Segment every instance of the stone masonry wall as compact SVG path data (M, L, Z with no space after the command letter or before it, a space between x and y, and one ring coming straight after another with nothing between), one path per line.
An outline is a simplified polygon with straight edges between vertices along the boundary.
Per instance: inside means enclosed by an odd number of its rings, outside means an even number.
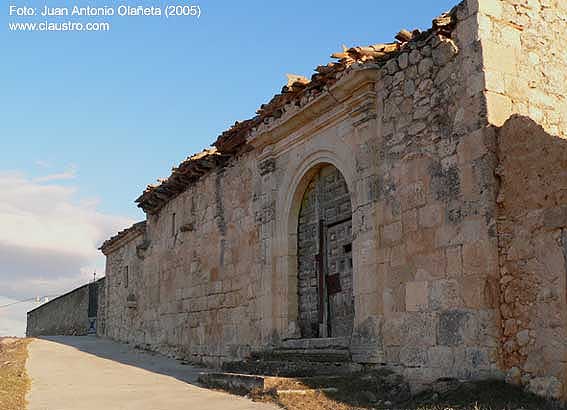
M156 296L159 292L157 278L150 282L145 282L142 275L143 271L141 256L142 252L137 250L138 246L143 244L144 236L137 236L114 252L108 255L106 263L106 281L105 292L106 296L105 311L105 326L99 334L118 340L129 341L134 341L141 330L136 329L139 324L134 321L136 304L144 301L138 301L140 293L154 299L157 304L158 300ZM129 295L134 295L136 300L128 301ZM125 272L128 266L128 273Z
M558 397L566 397L565 348L565 270L561 248L560 206L565 203L565 162L566 154L564 140L567 136L567 31L567 3L562 0L477 0L478 36L482 45L488 119L491 125L504 126L499 133L498 146L499 165L497 170L502 184L498 198L498 221L499 253L501 274L500 287L503 369L508 371L508 380L526 385L535 393ZM524 116L510 118L514 113Z
M381 67L367 67L373 75L371 88L366 82L317 119L296 124L296 132L233 159L227 167L209 173L154 215L149 215L146 236L139 236L108 256L106 335L212 364L244 357L249 351L266 349L288 337L297 337L297 270L297 254L289 249L297 240L297 230L289 230L290 207L286 194L299 191L297 209L303 194L297 184L316 166L332 162L345 177L352 199L354 326L351 349L355 362L389 365L417 383L443 377L476 378L499 374L498 253L495 225L496 181L493 172L496 166L495 135L487 130L481 48L477 33L477 14L469 1L456 8L456 26L449 32L423 38ZM285 121L299 121L284 115L269 127ZM128 287L123 283L127 265L129 274Z
M26 333L28 337L55 335L86 335L89 327L88 315L89 295L89 283L48 302L27 313L27 328ZM99 290L104 287L104 279L97 281L97 286ZM100 298L104 299L104 295Z
M541 312L558 311L565 286L559 269L554 269L554 278L538 279L515 262L513 278L524 278L543 292L544 305L528 305L543 323L524 322L524 305L510 309L500 302L516 287L526 290L528 286L501 276L503 255L514 254L513 238L535 228L531 256L550 249L556 262L565 229L547 230L524 221L523 216L535 212L557 212L543 187L536 187L540 199L517 208L514 196L523 195L506 186L506 179L526 168L537 181L547 179L533 168L507 153L530 148L546 156L528 141L515 147L508 135L521 133L512 127L498 134L497 130L515 111L532 116L546 130L565 137L565 44L562 40L565 4L551 0L466 0L456 7L450 27L411 41L386 62L355 64L344 71L329 95L309 96L302 106L292 104L248 135L248 150L232 158L227 165L206 174L154 214L148 214L146 234L132 237L107 254L106 335L210 364L243 358L251 351L270 349L288 338L299 338L297 225L303 196L315 170L331 163L345 178L352 204L354 327L350 349L354 362L389 366L417 385L443 377L470 379L503 376L502 370L511 370L509 376L542 386L538 377L552 376L552 391L564 377L562 360L542 370L527 366L540 360L527 346L537 346L545 362L559 354L561 346L542 347L537 331L553 339L563 330ZM540 171L559 178L554 167ZM528 293L528 300L538 301L540 296ZM543 147L549 147L549 140L541 137Z
M478 20L479 24L479 35L482 40L482 50L486 76L487 101L490 124L501 126L513 113L529 117L542 126L549 134L567 138L567 72L564 68L567 64L567 3L563 0L477 0L479 4Z
M515 116L508 120L499 133L499 162L498 173L501 179L501 186L498 198L498 227L500 242L501 285L503 328L503 364L511 382L527 385L533 392L554 397L565 397L567 369L567 311L566 307L567 279L567 140L547 134L537 123L526 117Z
M441 377L478 378L499 375L498 261L495 212L496 185L493 171L496 165L494 134L487 130L480 41L477 36L477 17L472 2L463 2L455 9L458 22L450 38L439 36L415 45L414 49L389 62L382 71L382 81L378 84L379 116L380 122L378 136L369 146L368 160L375 164L377 174L371 177L371 197L375 202L375 238L369 238L376 246L373 260L367 258L364 280L374 285L371 292L359 301L364 310L374 307L375 322L380 326L385 363L398 368L410 381L421 382Z
M297 190L306 189L294 175L319 158L336 166L346 179L352 197L355 324L351 345L353 360L361 363L384 364L398 371L417 384L443 377L476 378L501 375L499 367L498 250L496 232L496 148L494 131L487 127L481 47L475 8L465 1L456 10L457 22L450 35L434 35L412 43L410 48L378 68L372 94L357 90L349 102L316 120L316 127L306 124L291 135L266 148L267 154L260 158L274 161L274 171L265 177L260 189L266 191L266 206L275 199L276 225L268 236L276 263L265 271L275 271L275 289L283 289L274 299L274 316L281 318L278 334L293 336L294 327L286 328L294 319L292 270L283 268L294 263L296 255L288 250L289 244L278 237L289 216L286 189L277 194L269 193L274 186Z
M103 279L98 282L97 295L97 315L96 330L97 335L105 335L106 306L106 288L105 279Z
M241 357L254 346L266 344L271 336L262 304L270 296L264 278L257 272L260 258L259 229L256 224L256 219L269 216L256 215L252 209L254 162L252 155L245 156L210 174L171 202L157 215L149 216L146 235L139 236L108 256L107 265L108 284L107 335L115 339L126 341L190 359L218 365L222 359ZM128 265L128 284L124 281Z

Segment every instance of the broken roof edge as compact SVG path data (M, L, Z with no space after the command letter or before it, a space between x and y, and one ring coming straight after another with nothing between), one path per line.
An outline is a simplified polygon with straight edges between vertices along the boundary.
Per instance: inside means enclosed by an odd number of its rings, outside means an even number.
M261 125L268 125L274 119L279 119L284 113L286 106L296 105L300 108L326 93L329 87L351 72L351 68L356 65L377 64L385 65L389 60L398 56L400 52L408 48L413 44L423 41L435 34L450 36L457 22L456 12L458 5L449 11L434 19L431 28L423 32L417 29L412 31L402 30L395 36L396 42L376 44L365 47L355 47L347 48L343 45L343 52L331 54L331 58L340 60L316 67L315 71L310 80L294 75L288 75L288 85L284 86L281 93L275 95L267 104L262 104L254 117L244 121L235 123L231 128L220 135L213 145L221 152L229 154L235 153L239 147L245 144L248 135Z
M142 221L136 223L129 227L119 232L115 235L103 242L99 249L103 254L107 255L142 234L145 234L146 230L146 221Z
M379 80L380 71L383 67L374 63L365 63L351 66L338 81L330 86L318 97L307 101L304 105L287 107L279 118L271 120L267 123L261 124L249 132L246 143L255 148L262 149L266 146L275 143L282 138L293 133L306 124L312 123L312 119L325 114L337 106L355 100L362 101L361 96L367 95Z
M142 194L135 201L144 211L150 214L155 214L169 201L185 190L188 186L196 181L211 170L226 162L229 156L221 153L214 147L202 151L185 159L178 167L173 168L169 177L158 181L158 183L153 185L148 185Z
M459 5L433 20L432 28L423 32L419 30L402 30L395 36L396 42L372 45L365 47L343 47L342 53L334 53L330 57L340 60L317 67L310 80L304 77L292 74L288 75L288 83L282 89L281 93L277 94L267 103L261 105L254 117L234 124L231 128L221 133L213 144L214 149L207 149L186 159L177 167L172 169L171 175L167 178L159 180L157 184L149 185L135 202L148 214L157 214L170 201L186 190L188 186L194 183L207 173L216 168L225 164L228 159L245 150L250 136L259 129L263 132L270 128L275 127L294 111L299 111L317 99L328 94L330 88L342 78L359 68L369 65L385 65L389 60L398 56L400 52L434 35L443 35L449 38L457 22L456 14Z

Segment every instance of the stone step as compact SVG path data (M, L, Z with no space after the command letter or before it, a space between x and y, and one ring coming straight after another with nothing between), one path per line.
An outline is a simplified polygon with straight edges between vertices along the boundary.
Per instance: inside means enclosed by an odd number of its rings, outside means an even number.
M241 394L245 394L255 389L259 389L263 391L267 389L265 381L265 377L257 375L253 375L233 373L215 372L213 373L202 373L199 375L198 382L204 386L210 388L219 388L234 393Z
M310 378L279 377L223 372L204 372L199 375L198 382L206 387L213 388L219 388L233 393L242 394L247 394L253 390L268 391L275 391L279 394L304 394L316 392L337 392L337 388L327 386L333 384L338 376L322 377L314 379Z
M314 374L306 377L294 377L270 376L232 372L200 373L199 382L206 387L222 389L238 394L259 393L261 398L261 393L277 394L280 398L284 395L302 395L322 393L334 396L350 408L376 408L377 405L382 408L377 401L378 397L386 405L387 400L394 403L405 402L411 398L411 393L408 383L400 376L387 369L380 369L364 372L338 374L323 376Z
M278 361L303 362L317 362L322 363L329 362L333 363L340 362L351 362L351 356L349 351L345 349L293 349L276 349L271 351L254 353L250 357L255 360Z
M322 338L300 339L288 339L283 341L280 348L285 349L348 349L350 345L350 338L346 337L338 337L336 338Z
M249 360L234 362L228 362L223 364L222 369L227 372L258 375L288 377L326 376L333 375L343 375L357 372L362 370L362 366L358 364L344 361L340 362L321 362L293 361L259 360L249 359Z

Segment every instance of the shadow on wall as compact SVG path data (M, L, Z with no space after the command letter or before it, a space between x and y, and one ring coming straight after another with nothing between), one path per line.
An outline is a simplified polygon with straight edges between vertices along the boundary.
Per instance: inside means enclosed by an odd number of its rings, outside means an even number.
M501 180L497 203L497 225L499 242L500 278L500 293L502 328L502 361L509 382L526 385L530 391L542 395L567 398L567 347L565 343L567 334L567 140L547 134L544 129L530 118L521 116L513 116L497 131L499 164L495 172Z

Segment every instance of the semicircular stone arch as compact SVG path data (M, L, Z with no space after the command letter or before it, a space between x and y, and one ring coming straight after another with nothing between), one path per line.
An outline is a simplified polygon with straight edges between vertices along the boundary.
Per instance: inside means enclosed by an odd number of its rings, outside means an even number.
M337 168L330 164L321 164L310 172L310 179L302 196L297 224L297 321L301 337L305 338L326 337L349 337L352 333L354 318L353 267L352 250L352 211L351 196L345 178Z

